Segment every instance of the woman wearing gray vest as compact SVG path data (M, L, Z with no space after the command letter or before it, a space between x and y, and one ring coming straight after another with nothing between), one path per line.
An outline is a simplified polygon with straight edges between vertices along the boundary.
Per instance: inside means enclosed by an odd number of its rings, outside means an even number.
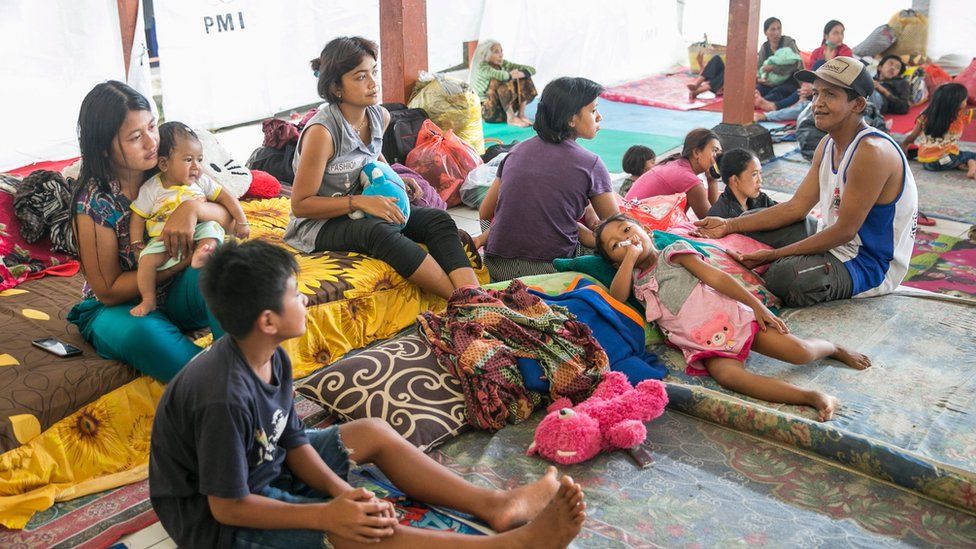
M379 103L379 90L377 78L377 44L360 37L340 37L329 42L311 66L319 75L318 93L330 103L309 120L299 139L294 162L296 175L292 193L292 217L285 233L285 242L302 252L325 251L358 252L384 261L401 275L423 289L447 299L456 288L479 284L460 240L455 223L446 211L430 208L413 208L402 232L397 227L404 219L395 199L379 196L362 196L359 176L363 165L381 158L382 137L391 116ZM359 209L370 216L354 220L347 215ZM416 244L426 244L429 254Z

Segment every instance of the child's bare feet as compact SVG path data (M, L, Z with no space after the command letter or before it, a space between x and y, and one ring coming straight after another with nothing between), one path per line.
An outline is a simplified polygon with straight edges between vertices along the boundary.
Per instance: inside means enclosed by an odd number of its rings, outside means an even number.
M689 91L693 92L698 88L698 84L695 82L690 82L692 83L687 83L686 86L687 87Z
M544 474L539 480L521 487L498 493L498 501L492 502L487 520L492 529L498 532L507 531L527 523L536 517L542 509L546 507L560 488L560 482L557 478L557 472L555 467L549 466Z
M195 250L191 259L191 267L198 269L202 267L208 260L215 250L215 245L208 243L201 245Z
M818 410L819 421L824 422L833 418L834 412L840 407L840 403L837 398L819 391L812 391L810 405Z
M585 506L582 489L569 476L563 476L558 482L558 490L548 503L531 522L509 534L515 546L551 549L561 549L567 547L579 533L585 520Z
M863 370L871 366L871 361L867 356L850 350L844 347L837 345L837 351L828 357L839 361L852 368L859 370Z
M976 161L971 160L967 163L969 167L967 173L967 177L971 179L976 179Z
M130 309L130 315L137 317L143 317L147 315L151 312L156 309L156 303L154 297L150 299L143 299L141 303Z

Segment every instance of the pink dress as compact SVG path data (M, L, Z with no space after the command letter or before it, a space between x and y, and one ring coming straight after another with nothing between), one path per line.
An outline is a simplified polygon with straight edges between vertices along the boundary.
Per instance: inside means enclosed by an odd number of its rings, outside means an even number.
M657 322L669 345L681 350L687 363L686 373L690 375L708 375L702 360L713 357L731 358L742 362L746 360L759 327L752 309L706 285L679 264L670 261L677 254L702 255L687 243L679 241L668 246L661 251L656 264L646 271L635 273L634 296L646 305L646 320Z

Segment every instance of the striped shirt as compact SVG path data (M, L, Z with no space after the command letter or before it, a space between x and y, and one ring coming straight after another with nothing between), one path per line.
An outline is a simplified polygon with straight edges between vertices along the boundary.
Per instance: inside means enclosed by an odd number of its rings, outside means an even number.
M503 60L499 68L486 62L480 64L477 68L472 80L471 85L478 94L482 101L486 100L487 92L491 80L506 81L510 79L510 71L515 70L519 70L531 76L535 74L536 70L530 66L513 63L507 60Z

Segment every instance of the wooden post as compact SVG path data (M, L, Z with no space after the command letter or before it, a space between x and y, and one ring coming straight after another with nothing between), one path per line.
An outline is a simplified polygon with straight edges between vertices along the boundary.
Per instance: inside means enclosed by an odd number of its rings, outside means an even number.
M382 98L384 102L399 102L406 103L420 72L428 69L426 6L426 0L380 0L380 38L382 81Z
M753 122L757 53L758 48L760 0L729 0L728 42L725 71L723 111L723 122L714 128L721 141L723 149L744 148L752 150L763 161L773 157L771 137L766 129Z
M729 0L728 41L724 89L723 122L729 124L747 125L753 123L755 85L756 81L759 22L760 0Z
M119 16L124 63L126 79L128 79L130 64L131 53L134 41L134 36L139 14L139 0L117 0L117 4Z

